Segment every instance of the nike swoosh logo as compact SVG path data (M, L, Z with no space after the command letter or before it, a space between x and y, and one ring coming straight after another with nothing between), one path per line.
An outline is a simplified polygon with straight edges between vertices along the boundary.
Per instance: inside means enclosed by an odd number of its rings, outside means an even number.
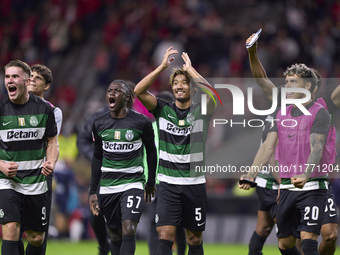
M11 123L13 121L10 121L6 123L3 123L3 126L5 126Z
M102 135L102 138L108 136L110 134L105 134L107 135Z
M291 138L295 136L295 134L293 135L288 135L288 138Z
M176 117L174 117L169 114L168 113L168 117L171 118L176 119Z
M44 222L43 221L42 226L44 226L48 223L46 222Z
M317 225L317 223L313 223L307 222L307 226L310 226Z
M329 214L329 217L333 217L337 215L335 214Z
M131 213L136 214L136 213L140 213L140 212L132 210Z
M205 224L205 222L201 223L197 223L197 226L201 226Z

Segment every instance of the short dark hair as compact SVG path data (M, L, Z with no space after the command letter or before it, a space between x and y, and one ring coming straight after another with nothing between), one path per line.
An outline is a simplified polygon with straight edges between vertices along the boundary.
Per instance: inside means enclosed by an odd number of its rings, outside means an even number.
M46 82L46 83L51 85L53 81L53 78L51 70L47 67L43 65L39 64L36 64L31 67L32 72L36 72L40 75L42 75Z
M117 79L119 80L114 80L110 85L114 83L116 83L120 84L124 87L125 87L126 91L125 89L125 95L128 96L129 96L129 100L127 102L127 106L128 108L132 108L133 100L135 95L133 90L129 84L123 80L121 80Z
M293 64L292 66L288 67L284 73L285 76L291 76L296 75L301 78L306 82L311 82L311 87L310 91L313 92L317 84L318 80L314 72L304 64Z
M170 85L172 86L175 78L178 75L184 75L188 80L190 82L191 77L189 73L182 68L175 68L174 67L173 72L170 77L169 80Z
M31 70L30 66L26 63L20 60L13 60L9 62L9 63L5 65L4 70L6 71L7 68L12 67L17 67L21 68L24 72L25 73L27 74L30 79L31 75Z

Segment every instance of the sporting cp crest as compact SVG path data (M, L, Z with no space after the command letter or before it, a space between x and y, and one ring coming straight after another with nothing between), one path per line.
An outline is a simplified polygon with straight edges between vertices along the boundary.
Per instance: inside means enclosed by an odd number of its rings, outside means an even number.
M194 117L192 113L190 113L188 114L186 119L189 124L192 124L194 120Z
M134 138L133 131L131 130L129 130L127 131L125 136L126 140L130 141Z
M38 124L39 123L37 117L35 116L31 116L30 119L30 125L34 127L36 127Z

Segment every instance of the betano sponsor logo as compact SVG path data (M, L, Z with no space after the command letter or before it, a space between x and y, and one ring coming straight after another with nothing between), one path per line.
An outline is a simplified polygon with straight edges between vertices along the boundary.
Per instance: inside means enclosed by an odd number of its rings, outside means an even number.
M167 131L171 132L175 134L178 134L183 135L187 134L192 130L192 126L189 126L184 128L180 128L175 125L171 123L167 123Z
M134 144L132 143L125 143L107 142L103 142L103 149L109 151L130 151L134 149Z
M281 88L281 114L286 116L286 109L288 105L294 104L297 108L301 110L304 115L311 115L309 111L302 105L307 102L311 99L311 93L307 89L301 88ZM245 103L245 97L241 89L234 85L228 84L215 84L215 88L220 89L227 89L231 92L233 100L233 115L243 116L245 113L244 107ZM272 96L273 100L270 109L264 110L259 110L254 108L253 101L253 88L249 87L247 89L247 105L250 112L256 115L261 116L270 115L277 109L278 105L278 88L273 88L272 92ZM225 125L229 123L231 127L238 125L253 127L261 127L264 125L264 121L260 119L251 119L247 121L244 119L238 122L232 119L213 119L213 127L216 127L216 125ZM211 93L207 89L199 88L207 93L201 95L201 115L207 115L207 94L211 96L214 101L215 105L217 105L216 101ZM294 119L290 120L286 119L281 122L282 126L287 127L294 127L298 124ZM291 98L287 98L286 93L301 93L305 94L305 97L296 99ZM219 100L222 106L221 98L213 87L203 83L199 82L201 84L206 86L215 93ZM272 119L273 122L279 120L275 119ZM286 123L289 122L289 125Z
M12 139L25 138L37 138L38 136L38 132L37 130L35 131L26 131L28 132L22 131L8 131L7 134L7 138L8 140Z

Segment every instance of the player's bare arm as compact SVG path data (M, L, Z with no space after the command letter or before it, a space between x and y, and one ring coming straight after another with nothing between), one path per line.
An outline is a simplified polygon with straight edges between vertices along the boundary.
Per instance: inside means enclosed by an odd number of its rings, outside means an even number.
M15 177L17 172L18 164L17 164L14 162L6 162L0 161L0 171L3 173L8 177Z
M250 65L253 76L256 80L256 81L263 91L265 95L270 102L272 102L272 90L275 86L269 79L267 76L266 72L259 59L257 53L257 49L258 41L251 46L251 47L247 49L248 51ZM256 34L252 34L247 40L246 43L249 43L252 38Z
M278 136L277 132L271 132L269 133L268 133L267 137L264 143L262 144L257 152L250 170L251 171L246 174L241 176L239 180L248 179L254 181L256 177L259 173L260 172L263 165L267 164L275 150L277 144ZM250 189L250 185L248 184L242 184L238 186L240 189L244 189L246 190Z
M149 89L149 88L156 79L164 70L168 68L170 64L174 59L173 54L178 54L178 51L172 49L172 45L171 47L167 49L166 53L164 54L163 59L161 63L154 71L149 74L138 83L135 87L134 92L145 107L150 111L154 110L157 105L157 100L155 96L147 90Z
M195 83L195 85L203 89L203 93L206 93L205 90L209 90L210 94L212 94L216 100L216 97L212 90L211 90L206 86L202 85L201 83L212 86L192 67L191 61L187 53L183 52L181 56L184 62L183 66L183 70L189 73L189 74ZM208 97L207 100L207 112L208 114L212 114L215 111L216 107L216 106L213 99L210 97Z
M305 184L315 169L315 168L318 164L322 156L325 141L326 141L327 136L323 134L312 133L310 136L310 142L311 152L308 158L307 162L307 166L303 174L293 176L291 179L292 185L293 183L295 187L299 188L303 188Z
M331 95L331 99L335 105L339 108L340 108L340 85L338 85Z
M99 215L99 209L100 211L99 206L98 199L96 194L93 194L89 196L89 204L91 211L93 214L94 215Z
M50 175L53 171L56 163L58 159L59 153L59 149L58 136L53 136L55 137L48 137L47 139L46 156L46 160L43 164L41 173L46 176Z

